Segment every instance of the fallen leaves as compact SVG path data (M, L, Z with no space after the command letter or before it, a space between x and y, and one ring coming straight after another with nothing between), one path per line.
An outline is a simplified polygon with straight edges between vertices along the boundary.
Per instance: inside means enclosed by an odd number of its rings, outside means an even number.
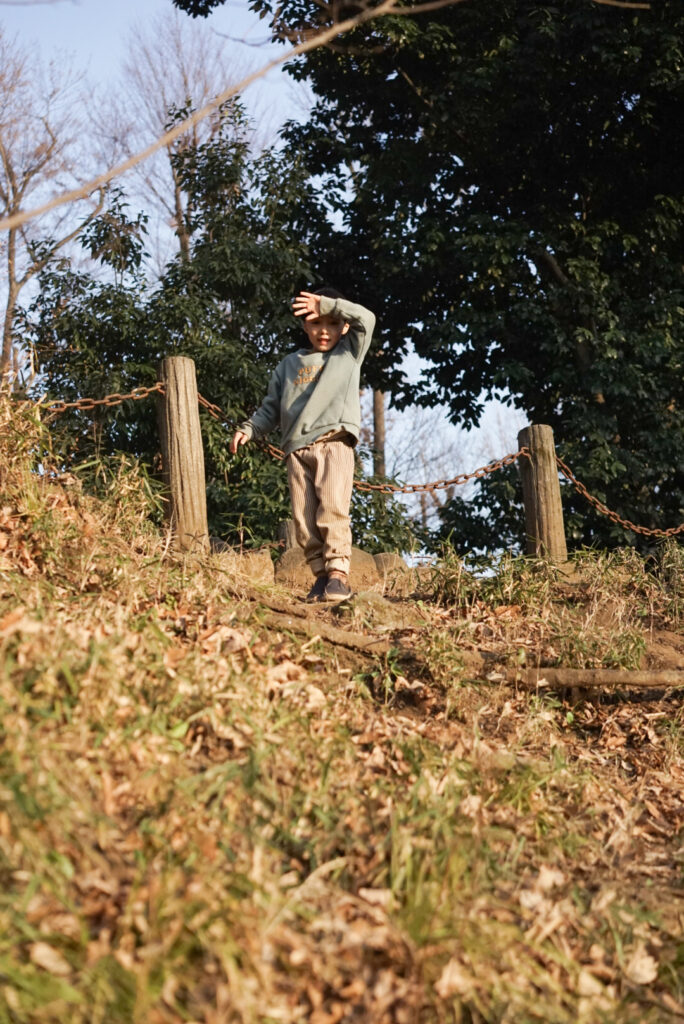
M6 638L18 633L29 635L34 635L39 634L46 628L43 624L33 619L26 614L26 608L22 605L5 614L0 621L0 638Z
M288 965L289 980L281 976L281 985L285 992L304 983L298 999L305 1019L313 1024L333 1024L352 1017L384 1024L414 1024L422 999L416 964L411 946L387 916L386 899L374 902L339 892L333 885L322 885L314 893L304 894L296 912L289 912L286 920L268 934L269 960L272 971L282 958ZM273 1016L279 1012L277 1003L267 1011Z
M320 608L294 630L285 614L270 620L247 590L152 552L138 521L120 541L114 567L95 506L61 488L48 487L32 497L56 525L49 554L19 500L1 499L0 718L4 732L0 808L0 866L5 865L0 906L0 1017L89 1024L95 1004L103 1021L142 1015L152 1024L189 1020L238 1024L264 1019L306 1024L410 1024L459 1019L656 1024L683 1011L679 961L684 925L681 881L684 777L680 709L676 701L565 703L555 695L519 693L503 684L503 658L516 665L563 657L566 641L548 608L532 612L518 592L450 610L423 605L419 616L396 615L412 625L382 633L381 657L343 621L330 627ZM569 630L597 605L576 602L578 613L562 620ZM73 547L73 535L82 528L88 550ZM119 521L112 514L106 525L113 544Z
M247 650L253 635L251 630L243 628L236 628L227 624L217 623L202 631L199 635L198 639L204 654L227 654Z
M71 966L61 953L56 949L45 942L40 941L31 944L29 948L29 956L32 963L52 974L63 977L69 976L72 972Z
M642 985L646 985L656 980L658 973L658 964L656 959L648 953L643 943L638 943L632 952L624 968L624 972L627 979L635 984Z

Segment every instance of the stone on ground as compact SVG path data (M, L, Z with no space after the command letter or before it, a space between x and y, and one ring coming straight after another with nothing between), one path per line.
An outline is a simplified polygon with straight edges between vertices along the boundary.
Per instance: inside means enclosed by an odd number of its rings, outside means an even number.
M275 578L276 582L286 586L309 589L313 580L312 574L305 560L303 550L299 547L287 549L275 564ZM370 586L376 585L380 582L380 578L374 557L355 547L352 550L350 577L350 584L354 590L363 589Z
M227 546L225 550L217 551L213 556L219 568L231 574L246 577L253 583L257 582L264 583L274 583L274 568L269 549L240 552Z

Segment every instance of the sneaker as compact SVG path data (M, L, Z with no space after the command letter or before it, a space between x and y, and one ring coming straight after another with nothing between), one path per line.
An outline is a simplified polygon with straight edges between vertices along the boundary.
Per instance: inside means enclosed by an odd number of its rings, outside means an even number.
M324 599L324 595L328 581L327 575L322 575L317 577L314 584L306 596L305 601L308 603L314 603L322 601Z
M322 600L326 602L333 602L342 601L350 597L352 592L346 580L343 580L338 577L331 577L328 581L323 594Z

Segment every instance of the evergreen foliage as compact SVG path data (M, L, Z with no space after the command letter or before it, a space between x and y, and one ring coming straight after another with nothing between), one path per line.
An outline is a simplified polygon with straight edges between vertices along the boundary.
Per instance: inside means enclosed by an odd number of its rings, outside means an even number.
M190 255L177 254L155 287L146 277L145 214L132 215L120 188L110 190L107 210L80 235L81 246L100 266L100 273L74 268L68 259L52 260L41 275L39 295L21 319L22 336L32 349L40 374L35 390L67 401L86 396L97 397L155 383L163 356L184 354L195 361L199 391L236 423L250 413L263 398L271 370L288 349L300 346L302 334L291 313L291 297L312 281L302 210L310 216L316 202L301 165L283 152L272 149L255 158L249 153L247 122L239 104L228 104L219 112L210 138L205 143L180 149L173 158L176 177L189 200ZM252 444L236 458L228 453L229 428L202 411L210 532L235 543L256 546L275 541L278 522L291 516L285 468ZM155 403L148 400L64 415L54 425L55 440L65 464L84 465L122 451L158 467L158 433ZM354 533L373 546L394 547L411 533L402 509L390 502L375 504L376 520L373 524L358 501ZM174 110L172 120L184 119L190 110Z
M174 6L179 9L189 14L193 17L205 17L209 15L213 9L223 4L225 0L173 0Z
M81 236L83 246L108 272L103 274L74 269L67 260L54 261L42 275L40 293L24 318L24 335L35 352L40 372L39 388L65 400L125 391L155 382L162 357L182 354L195 360L199 391L236 421L257 405L283 347L299 339L289 308L289 297L311 277L304 244L293 229L292 203L304 187L298 167L274 152L252 159L247 144L248 125L238 104L221 110L212 137L203 145L180 150L174 168L184 190L192 196L191 258L175 257L155 287L145 277L145 217L131 217L121 190L111 190L108 211ZM276 523L289 513L284 469L256 449L238 461L229 456L227 428L202 413L211 532L256 544L274 540ZM77 463L123 450L152 463L159 444L154 403L148 400L62 417L54 427L64 432L63 455ZM173 112L179 120L188 112Z
M593 493L620 514L646 526L671 527L684 519L684 283L681 256L684 247L682 38L684 19L681 6L666 2L638 11L576 0L560 5L541 5L531 0L496 0L486 4L457 4L414 18L385 16L356 29L333 48L314 49L291 65L293 75L310 83L317 99L308 123L288 128L292 151L305 156L338 220L310 240L317 265L346 264L354 291L378 311L388 342L368 367L373 383L391 392L395 405L446 403L454 423L477 425L486 395L498 394L526 413L530 421L552 424L560 451ZM570 544L638 543L638 538L592 511L583 499L564 487ZM321 24L322 10L315 0L287 0L277 6L278 23L295 32ZM507 532L507 503L496 501L497 481L485 481L479 505L490 507L488 529L500 538ZM467 507L447 513L444 526L469 544L480 528ZM398 373L399 358L413 346L429 367L418 379L406 380ZM274 15L270 0L258 0L258 11Z

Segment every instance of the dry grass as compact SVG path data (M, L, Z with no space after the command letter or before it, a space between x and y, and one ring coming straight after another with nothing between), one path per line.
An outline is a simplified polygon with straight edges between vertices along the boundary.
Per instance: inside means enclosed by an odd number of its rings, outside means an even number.
M607 553L585 551L575 555L572 562L561 567L539 561L505 555L486 564L484 574L472 575L458 557L447 551L435 570L427 595L442 608L442 620L450 636L458 632L460 650L484 650L502 663L532 666L598 667L632 669L643 667L682 667L684 663L683 621L684 581L684 548L670 540L647 562L631 548ZM660 662L648 653L657 634L672 650L660 649ZM429 643L444 643L444 636L429 636Z
M621 634L642 624L645 639L656 620L678 631L682 578L675 551L656 573L588 556L577 581L557 578L541 568L501 566L498 578L462 583L454 600L445 586L455 566L442 563L439 602L423 599L420 624L395 631L391 654L359 663L340 647L269 630L260 624L268 587L258 596L240 570L174 560L162 537L148 527L144 476L123 463L109 480L110 496L95 502L73 482L35 473L37 459L47 465L40 425L4 405L0 415L0 700L3 743L0 758L0 1022L295 1024L491 1022L658 1022L683 1019L682 785L684 780L679 704L674 700L569 704L466 676L469 645L500 660L550 657L603 659L616 638L572 654L559 650L560 622L595 636L608 587Z

